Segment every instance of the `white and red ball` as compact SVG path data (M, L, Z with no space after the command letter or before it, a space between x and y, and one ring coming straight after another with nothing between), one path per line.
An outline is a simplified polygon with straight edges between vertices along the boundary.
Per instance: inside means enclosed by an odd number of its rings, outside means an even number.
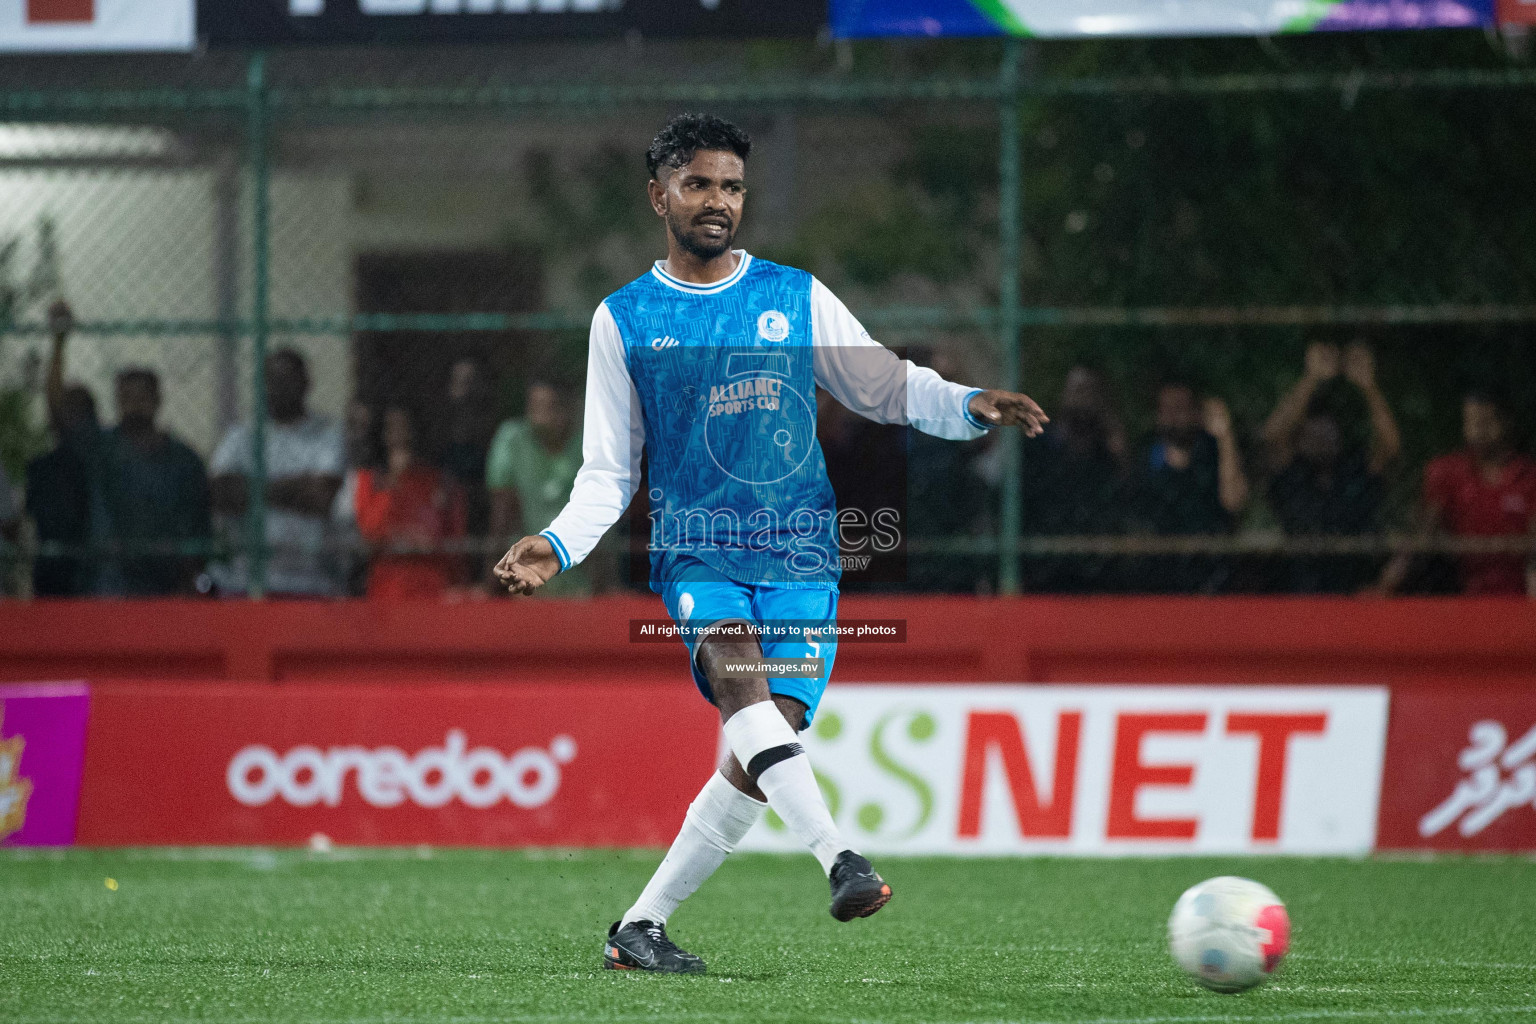
M1186 891L1176 903L1168 924L1169 947L1175 961L1198 983L1217 992L1236 993L1259 985L1275 973L1288 948L1290 925L1286 908L1273 891L1258 882L1234 876L1223 876L1205 880Z

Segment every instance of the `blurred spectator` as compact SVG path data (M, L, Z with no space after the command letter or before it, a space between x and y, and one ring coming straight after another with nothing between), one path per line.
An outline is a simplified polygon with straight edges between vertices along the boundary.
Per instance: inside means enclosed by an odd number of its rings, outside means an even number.
M482 366L476 359L465 357L454 362L449 371L447 403L442 415L443 435L439 464L461 486L466 498L468 533L477 537L485 534L489 525L489 499L485 489L485 475L490 444L497 427L496 403Z
M1157 394L1155 434L1145 450L1138 487L1137 514L1142 525L1156 534L1168 536L1220 535L1230 533L1249 499L1249 489L1228 408L1222 399L1211 397L1200 403L1191 383L1176 381L1163 384ZM1222 589L1230 572L1230 559L1207 555L1158 557L1144 561L1141 571L1148 575L1136 583L1137 589L1182 593L1211 593Z
M909 539L928 542L965 539L979 533L991 504L987 484L976 471L976 459L995 436L990 433L974 443L956 444L907 427L907 501L905 529ZM996 558L943 553L910 553L907 564L907 580L912 589L926 591L975 592L979 580L985 580ZM909 356L915 364L929 367L949 381L967 377L957 358L947 350L914 349ZM845 507L845 497L840 490L837 494L839 507Z
M203 558L164 550L135 552L130 549L207 541L211 533L208 482L202 460L189 446L159 429L156 422L161 404L159 379L151 369L133 368L119 372L114 387L120 423L106 432L99 430L93 398L82 387L64 385L63 366L74 317L67 304L59 301L49 311L52 346L45 384L50 418L59 441L54 451L36 461L29 471L29 505L38 525L39 540L76 544L91 542L108 547L82 564L42 560L34 572L34 589L38 594L93 593L115 596L158 596L193 592ZM110 550L117 544L131 550L121 555Z
M39 544L81 548L80 553L39 555L33 566L33 594L39 597L81 596L93 592L95 577L92 561L82 549L91 542L93 513L98 520L104 518L92 465L98 445L99 425L95 400L89 390L78 384L65 384L63 376L64 348L73 326L73 315L66 302L56 302L48 311L52 350L48 365L46 387L48 417L55 444L53 450L30 461L26 472L26 504L28 514L33 520Z
M1508 404L1488 393L1476 392L1466 395L1462 410L1463 450L1434 459L1425 469L1423 489L1423 527L1426 533L1443 530L1459 537L1497 537L1524 536L1536 529L1536 460L1516 453ZM1530 593L1525 558L1519 555L1467 554L1458 558L1463 593L1475 595ZM1390 594L1401 588L1411 568L1412 558L1400 554L1389 563L1379 584L1382 591Z
M18 493L4 467L0 465L0 597L13 596L17 590L16 568L18 563L18 552L15 546L20 537L21 509Z
M876 423L849 410L824 389L816 392L816 432L838 511L838 540L845 552L870 555L868 562L851 560L843 565L842 587L883 586L910 581L911 568L904 539L922 527L922 512L918 512L919 524L914 526L908 474L907 428ZM944 586L960 582L962 565L952 565L945 569L919 569L920 573L936 571L939 578L930 577L925 586ZM898 513L896 547L891 551L887 538L878 537L874 524L892 521L884 508ZM947 534L941 539L954 540L953 534Z
M265 427L266 501L267 589L272 595L327 596L339 593L340 583L324 554L327 520L346 467L345 444L341 429L330 419L308 413L306 403L310 384L306 362L296 350L282 349L269 355L266 363L268 420ZM212 458L214 509L223 515L226 525L238 530L248 505L248 483L253 461L252 428L248 422L231 426ZM248 557L242 553L221 573L217 583L228 593L245 592L248 580Z
M355 517L361 537L382 549L370 562L366 595L373 600L438 599L462 577L463 559L460 555L437 553L408 553L392 551L391 547L437 548L445 541L462 539L465 532L465 512L462 490L449 474L419 460L420 434L411 412L402 406L389 406L382 415L383 468L364 467L356 470Z
M1111 404L1106 382L1099 370L1079 364L1069 370L1050 423L1040 437L1022 439L1022 532L1047 536L1098 536L1123 534L1126 529L1126 443L1124 429ZM1116 589L1117 560L1098 555L1067 555L1030 558L1027 577L1030 590L1076 593Z
M355 399L348 405L345 422L345 436L347 467L342 483L332 503L329 544L335 553L344 593L349 596L364 596L367 579L367 560L362 553L362 537L358 530L356 516L356 497L358 476L362 469L379 467L378 440L373 409L361 400Z
M1395 418L1376 382L1373 352L1364 344L1352 343L1342 354L1337 346L1318 342L1307 347L1302 378L1282 398L1262 428L1270 465L1269 500L1284 531L1291 536L1356 536L1380 530L1385 471L1400 455L1401 441ZM1289 557L1285 563L1285 590L1301 593L1352 593L1377 576L1380 562L1369 556L1325 555ZM1369 413L1369 445L1347 445L1338 415L1322 400L1324 387L1339 377L1341 373L1364 396Z
M582 461L581 434L575 428L574 410L568 391L544 380L535 380L527 386L524 418L502 422L490 446L485 473L491 504L490 533L497 541L508 544L517 537L538 532L548 526L566 503ZM590 570L586 563L560 573L538 592L551 596L587 596L593 591Z
M3 466L0 466L0 540L7 544L14 544L18 540L21 515L20 503L18 499L17 492Z
M159 378L152 370L137 368L118 373L115 391L120 423L103 435L96 462L107 520L107 539L126 545L168 545L180 542L206 542L211 536L210 492L203 461L189 446L158 428L156 421L161 404ZM193 592L204 561L202 555L178 554L168 550L136 554L131 551L120 556L107 555L98 566L97 593L124 596L151 596Z

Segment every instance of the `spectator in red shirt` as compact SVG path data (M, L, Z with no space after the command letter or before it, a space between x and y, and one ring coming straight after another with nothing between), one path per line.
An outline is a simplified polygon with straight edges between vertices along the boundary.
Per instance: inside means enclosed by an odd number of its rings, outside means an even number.
M465 505L461 489L442 471L419 460L419 434L409 409L391 405L381 417L385 465L383 469L365 468L357 470L355 504L358 532L367 541L381 548L371 561L366 597L387 600L437 599L462 578L463 560L460 556L437 553L407 553L390 549L403 547L429 549L466 535Z
M1536 461L1515 451L1508 407L1485 392L1466 395L1463 405L1464 450L1435 459L1426 467L1424 479L1424 507L1427 530L1444 530L1458 537L1507 537L1524 535L1536 528ZM1525 557L1512 554L1467 554L1459 559L1462 590L1468 595L1523 594L1529 592ZM1394 559L1383 575L1381 589L1390 593L1400 587L1410 565L1404 555Z

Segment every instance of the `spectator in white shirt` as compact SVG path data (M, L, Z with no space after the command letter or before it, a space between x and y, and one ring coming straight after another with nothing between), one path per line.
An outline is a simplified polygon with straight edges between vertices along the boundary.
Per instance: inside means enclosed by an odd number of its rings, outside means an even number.
M341 593L341 581L325 549L328 517L346 468L346 448L342 429L330 419L308 413L306 402L310 384L306 363L297 351L285 348L270 354L266 364L268 417L264 443L267 478L266 500L267 592L275 596L333 596ZM243 423L231 427L211 459L214 508L239 537L248 504L248 479L252 471L251 424ZM225 592L243 593L248 586L249 558L240 554L215 579Z

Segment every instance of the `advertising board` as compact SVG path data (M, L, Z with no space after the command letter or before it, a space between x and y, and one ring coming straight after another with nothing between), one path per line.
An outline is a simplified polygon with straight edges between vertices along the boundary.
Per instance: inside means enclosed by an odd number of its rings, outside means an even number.
M981 36L1004 35L1043 37L1106 36L1178 36L1223 35L1252 36L1335 30L1400 29L1490 26L1493 22L1493 0L831 0L833 34L844 37L915 36ZM1500 0L1508 6L1521 0Z
M1536 850L1536 689L1449 683L1442 688L1405 690L1394 694L1392 722L1386 747L1379 843L1385 848L1422 848L1469 851Z
M856 846L867 851L936 854L1028 854L1239 853L1353 854L1370 851L1374 842L1389 694L1372 687L852 685L831 687L805 743L840 826ZM771 817L750 832L742 848L785 851L799 844Z
M1536 690L1505 685L1449 682L1439 686L1350 686L843 684L831 687L804 741L839 825L853 844L872 853L1101 855L1188 853L1358 854L1377 849L1536 851ZM686 807L723 752L716 715L689 687L672 683L528 683L481 682L19 684L0 686L0 844L293 844L321 833L335 843L542 846L654 846L669 843ZM746 850L799 850L797 841L771 813L742 843Z
M195 41L193 0L0 0L0 52L49 51L98 51L191 50Z
M89 704L88 687L78 683L0 685L0 845L68 845L75 840L77 808L81 786Z
M621 36L634 31L646 36L740 36L759 37L814 36L828 20L825 0L515 0L198 0L198 33L212 45L266 45L299 43L489 42L506 39Z
M127 685L95 688L77 841L94 845L300 843L319 833L340 844L653 846L669 842L692 798L713 766L717 718L691 690L673 686L578 684L423 684L199 685Z

